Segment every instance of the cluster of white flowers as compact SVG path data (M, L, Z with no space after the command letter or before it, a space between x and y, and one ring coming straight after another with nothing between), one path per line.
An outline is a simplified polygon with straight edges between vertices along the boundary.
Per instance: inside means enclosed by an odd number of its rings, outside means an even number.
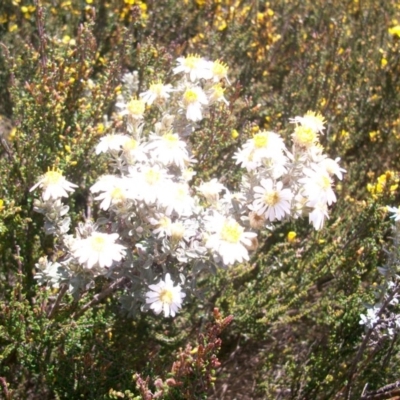
M42 188L42 198L35 203L35 209L45 215L47 227L46 232L60 237L59 243L64 253L63 262L54 263L42 260L38 265L38 280L69 284L71 292L76 293L89 286L96 276L103 275L113 280L125 277L129 280L122 302L130 312L152 309L158 315L162 310L165 317L176 315L188 291L194 291L197 272L208 268L225 267L248 260L251 252L257 247L257 231L271 227L272 223L306 215L316 229L321 229L328 214L328 207L337 200L333 188L333 176L341 179L344 171L337 162L324 155L318 138L324 129L324 120L320 115L310 112L303 116L294 118L293 146L290 152L277 132L262 131L246 142L233 157L244 169L242 182L237 192L232 192L215 178L196 187L192 184L194 160L186 139L216 102L228 103L224 95L224 86L229 84L227 76L228 67L220 61L208 61L196 55L179 58L173 71L179 78L174 85L159 81L152 83L147 91L137 94L137 75L129 74L124 77L125 93L117 98L117 118L125 120L125 129L103 136L96 148L96 154L107 156L113 173L101 176L90 189L101 210L108 215L95 223L88 221L79 225L75 236L68 234L70 220L64 217L68 209L60 201L77 187L66 180L59 171L48 171L33 188ZM150 127L145 117L147 107L158 107L160 119Z
M329 158L323 153L323 149L319 142L319 134L323 134L324 126L324 119L318 114L309 112L302 117L296 117L290 121L296 125L292 137L293 144L291 151L287 149L282 139L278 134L268 131L261 131L245 143L243 147L235 156L237 163L246 168L248 173L244 178L242 184L242 189L248 209L267 222L280 221L288 217L296 218L307 214L315 229L321 229L328 214L328 207L337 200L333 188L333 176L342 179L344 170L338 164L339 159L334 160Z

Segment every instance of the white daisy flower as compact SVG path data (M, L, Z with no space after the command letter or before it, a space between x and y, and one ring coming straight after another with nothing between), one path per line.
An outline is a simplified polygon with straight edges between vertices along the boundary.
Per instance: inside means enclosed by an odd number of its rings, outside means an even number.
M193 121L199 121L203 118L202 113L202 107L208 104L208 100L206 95L203 90L199 87L195 87L187 88L183 95L183 104L186 110L186 119Z
M150 105L154 103L155 102L161 102L169 98L170 97L169 93L173 91L172 85L170 84L165 85L160 82L156 82L151 84L149 89L145 92L144 92L139 95L145 103Z
M152 232L158 239L168 237L172 242L176 243L184 239L189 241L191 237L195 236L198 230L198 222L194 219L189 218L180 220L173 221L170 217L164 214L156 213L155 217L148 218L151 225L155 226L155 228Z
M73 245L72 248L73 255L79 260L79 263L83 264L90 269L97 265L102 268L107 267L111 267L114 261L120 262L125 253L125 246L115 243L119 236L117 233L109 234L97 232L93 232L90 236L84 239L77 239Z
M387 206L387 210L392 213L394 214L389 217L391 218L396 222L400 220L400 208L396 207L393 207Z
M252 239L256 237L256 234L251 232L245 232L243 227L236 222L233 218L226 218L219 214L214 215L214 216L207 218L208 222L209 230L214 233L207 237L206 247L217 253L221 257L224 264L227 265L231 265L237 262L242 262L245 260L249 260L248 248L252 247Z
M196 174L196 172L191 168L183 168L185 169L181 170L181 178L187 182L189 182ZM190 161L191 163L195 163L196 161L195 159L191 158Z
M128 189L126 180L112 175L105 175L100 178L90 189L92 193L104 192L94 198L96 200L101 201L100 208L104 210L108 210L111 206L116 204L120 204L127 200L128 196Z
M116 104L118 112L121 116L127 116L131 119L135 121L140 121L143 117L145 110L145 101L141 99L137 99L136 97L132 97L127 103L122 97Z
M226 80L229 85L230 83L227 76L228 68L228 66L224 63L218 60L217 60L213 62L210 62L210 69L212 74L212 78L214 82L218 82L224 79Z
M269 164L272 169L276 169L279 164L280 170L285 171L284 165L286 164L286 158L283 153L286 148L283 139L276 133L269 131L262 131L254 135L254 137L246 142L241 150L234 155L237 164L243 164L241 165L249 170L254 169L261 165ZM278 170L276 170L274 174L279 176ZM267 159L269 162L265 163Z
M172 223L171 218L166 215L156 213L155 217L157 218L151 217L148 220L151 225L155 226L155 229L152 230L152 233L159 239L171 235L171 229Z
M179 243L184 237L188 235L188 232L187 232L183 223L179 221L177 221L171 224L171 234L169 235L171 239L171 241L175 244Z
M116 178L116 176L112 175L104 175L99 178L99 179L90 189L91 193L96 193L102 191L108 190L109 186L111 186Z
M166 166L175 165L181 169L189 163L190 158L184 141L180 140L179 135L170 132L161 136L155 135L150 135L150 142L146 145L146 150L150 151L151 157L157 160Z
M147 155L145 154L145 150L143 145L138 141L131 137L123 144L122 148L125 159L128 164L132 164L136 162L142 162L147 160Z
M287 172L288 158L283 152L277 152L273 157L267 158L262 159L258 164L259 164L258 172L260 176L269 177L276 180L283 176Z
M200 79L211 79L212 75L209 62L197 55L189 55L186 57L178 57L177 61L179 65L173 69L174 74L183 73L188 74L191 81L193 82Z
M324 153L324 149L322 145L318 143L315 144L307 149L307 156L311 162L317 164L321 162L326 156Z
M309 213L309 222L312 223L315 229L318 230L322 229L325 219L329 219L328 209L326 203L322 202L318 202L312 206L314 210ZM311 205L312 204L307 203L307 205Z
M325 169L328 173L330 175L336 175L339 180L342 180L343 176L343 173L346 173L347 171L339 166L338 162L340 161L340 158L337 158L334 160L330 158L324 158L318 165Z
M290 122L295 123L301 124L304 127L311 128L314 132L323 134L325 120L321 114L310 111L308 111L303 117L299 116L297 116L294 118L290 119Z
M132 200L142 200L149 205L154 204L162 198L168 189L168 186L171 182L165 170L156 165L154 166L146 166L130 167L130 180L129 195Z
M290 215L291 211L291 202L293 195L289 188L283 189L283 182L277 182L274 186L274 182L270 179L262 179L259 186L254 187L253 189L255 193L255 199L252 205L252 210L256 212L259 215L264 215L265 218L270 220L271 222L275 220L282 220L286 215Z
M149 290L146 294L146 303L149 304L151 309L157 314L159 314L163 311L165 318L170 316L174 317L178 311L182 307L183 299L185 298L186 294L182 292L180 285L174 286L174 282L173 282L169 273L166 273L165 280L161 280L158 284L149 285Z
M166 208L165 213L169 216L174 211L179 215L191 215L194 205L194 200L190 193L188 184L185 182L170 182L167 189L160 195L159 200L159 204Z
M214 204L218 202L219 198L219 194L222 190L226 190L224 186L215 178L211 180L212 181L202 183L197 189L205 198L209 203Z
M59 170L50 170L40 177L38 182L30 189L30 192L34 190L39 187L43 190L42 197L44 201L51 199L55 200L64 197L69 197L68 192L73 192L78 186L70 182L68 182Z
M126 142L130 140L129 136L120 134L108 134L100 139L100 143L96 146L96 154L105 153L111 151L116 151L116 152L120 151Z
M314 146L319 141L318 132L314 129L308 126L299 125L297 126L296 126L293 134L292 135L293 142L298 146L302 148L309 149Z
M299 179L299 182L303 184L303 195L307 197L310 202L315 203L321 202L325 202L329 205L336 201L336 196L332 188L332 179L326 170L322 168L317 165L313 165L312 169L308 168L304 169L304 173L306 177Z
M280 153L286 148L283 139L279 135L274 132L270 131L262 131L255 134L253 138L248 141L243 147L250 147L254 151L256 158L274 158L277 152Z
M255 159L254 155L254 151L249 145L248 147L244 147L234 154L233 158L236 159L236 164L241 164L242 167L247 169L247 171L251 171L256 169L260 164L260 161Z
M227 105L229 105L229 103L225 97L224 98L224 93L225 89L219 84L216 84L211 87L209 92L208 93L209 103L212 104L216 102L223 102Z

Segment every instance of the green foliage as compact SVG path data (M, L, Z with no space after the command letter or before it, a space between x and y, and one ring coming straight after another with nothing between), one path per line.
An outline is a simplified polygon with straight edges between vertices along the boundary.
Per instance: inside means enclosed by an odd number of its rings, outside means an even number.
M0 371L5 398L71 399L144 398L138 376L155 392L157 378L172 379L172 365L204 331L203 321L216 305L224 315L234 314L234 322L224 334L220 360L232 358L236 342L257 354L254 398L287 398L330 399L343 392L364 332L358 321L365 303L373 300L373 286L379 279L375 269L385 261L382 249L389 240L389 225L384 205L398 203L399 137L399 36L388 29L398 24L398 4L391 0L381 4L374 1L276 1L262 2L225 0L181 1L149 1L124 0L49 1L9 0L0 3L0 141ZM288 118L311 109L323 113L329 127L321 142L332 157L340 156L348 174L335 190L339 200L324 231L313 233L306 222L292 221L264 234L251 263L201 279L204 300L191 299L186 311L174 321L161 321L148 315L133 321L119 314L119 305L107 299L74 320L72 315L101 291L106 282L100 281L77 303L66 296L52 318L47 317L58 295L38 288L33 279L34 266L40 256L54 257L51 240L42 234L42 219L33 212L31 188L39 176L49 168L60 168L68 179L86 188L106 167L93 158L93 145L109 129L103 117L112 114L122 72L137 70L142 90L155 79L170 79L174 58L192 51L229 64L232 86L225 91L231 105L219 109L193 134L192 145L198 159L196 182L223 175L226 185L234 188L240 177L231 157L238 145L260 129L288 131ZM353 379L353 397L358 399L367 381L371 390L397 380L399 344L386 341L365 351ZM165 398L210 398L211 370L207 368L185 375L183 386L167 386ZM89 194L80 188L70 200L75 225L92 206ZM225 397L251 391L254 381L247 386L235 380L227 362L221 382L229 385ZM287 240L289 230L297 233L295 240ZM214 399L221 394L217 379Z
M79 398L101 399L106 398L118 389L138 394L134 378L136 371L140 369L144 375L162 376L173 362L170 352L188 338L186 334L179 334L179 323L174 327L151 318L143 317L139 320L126 319L118 313L118 305L109 302L90 310L78 319L71 318L71 308L77 306L69 301L53 320L46 313L47 304L53 300L53 296L47 291L39 291L36 295L34 305L30 304L23 294L21 284L17 283L12 291L8 300L1 303L0 332L0 344L2 351L0 361L0 369L9 386L10 398L72 399ZM205 346L212 342L214 347L219 345L217 335L230 321L220 318L215 326L212 336L206 336L208 341L199 342L199 346ZM201 361L194 364L199 369L195 376L200 378L202 370L207 371L206 377L211 373L215 356L209 360L206 352ZM177 381L188 375L190 365L183 363L179 365L175 363L169 376ZM176 360L199 360L201 356L193 356L189 345ZM199 386L197 379L188 379L183 387ZM197 388L196 392L201 393L201 388ZM172 394L170 398L179 398ZM172 392L180 390L171 388Z

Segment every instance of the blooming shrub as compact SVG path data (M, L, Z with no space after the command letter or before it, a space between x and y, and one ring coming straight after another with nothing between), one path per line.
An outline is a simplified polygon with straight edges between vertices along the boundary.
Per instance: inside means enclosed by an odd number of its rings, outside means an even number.
M124 83L123 92L116 103L117 112L112 117L117 121L123 121L123 127L101 138L96 148L96 155L105 153L111 173L102 176L90 189L100 203L100 208L108 214L94 222L89 219L79 225L76 236L68 235L69 219L66 215L67 208L59 201L77 186L67 181L59 171L48 171L31 190L41 187L43 196L35 202L35 210L45 215L45 232L57 236L57 251L63 260L42 261L37 264L39 271L36 277L40 282L68 286L70 292L78 296L83 288L89 287L96 276L104 276L112 280L125 278L122 304L130 313L151 308L157 314L163 311L165 317L174 316L181 307L187 292L195 292L196 278L200 271L226 267L249 260L249 252L255 248L257 232L265 228L272 229L274 222L307 215L315 229L321 229L328 214L328 206L337 200L333 190L333 175L341 179L343 170L338 163L325 155L318 136L324 132L324 120L321 115L311 112L290 121L295 124L291 151L286 147L283 139L276 132L262 131L257 133L242 146L233 157L244 168L242 180L238 191L231 191L215 178L196 187L190 183L194 175L193 166L196 162L188 145L187 138L213 106L220 101L226 104L222 86L227 84L227 66L219 60L212 62L195 55L179 58L173 72L179 78L174 84L154 83L137 97L137 74L127 74L121 79ZM158 121L151 126L146 117L146 105L157 111Z
M282 1L254 2L233 0L165 2L130 0L47 1L7 0L0 2L0 372L1 398L166 398L298 398L313 399L387 397L398 377L400 348L396 331L397 304L377 309L383 295L392 296L393 272L382 275L377 268L386 268L391 231L386 205L398 205L399 137L398 3L394 1ZM179 175L187 184L189 194L178 198L197 198L206 215L201 230L205 262L192 272L188 263L161 258L174 235L182 235L181 216L192 211L193 201L173 202L172 192L159 196L148 188L145 199L124 184L129 173L115 166L113 153L130 159L130 167L160 158L150 166L176 185ZM314 164L306 166L296 188L288 178L293 160L277 156L276 176L264 165L252 164L248 153L272 155L265 149L257 153L253 143L274 135L281 138L283 156L295 155L294 146L309 149L320 143L328 155L341 155L340 165L348 169L342 182L335 179L342 174L334 157L321 162L335 188ZM151 278L140 267L129 268L128 257L139 257L136 240L117 230L116 210L128 203L126 213L142 212L148 231L142 242L151 239L160 263L149 266ZM190 55L194 64L205 64L194 51L225 62L216 63L219 78L211 79L208 70L200 70L201 90L194 90L199 77L187 80L192 91L172 91L185 72L172 73ZM29 191L49 169L76 186L63 187L67 195L43 201L44 180L33 192ZM221 339L208 339L207 322L214 307L235 318ZM159 135L154 128L173 101L181 111L170 135ZM150 305L160 306L157 297L180 306L174 318L158 318ZM307 109L324 115L323 134L313 125L303 125ZM128 128L128 117L145 123L139 142ZM146 202L162 212L155 216L133 208ZM192 226L184 225L183 243L190 244ZM132 168L142 187L147 183L142 169ZM309 197L298 211L297 189ZM119 304L130 310L137 318L126 318ZM312 199L315 190L323 200ZM150 294L157 300L147 303Z

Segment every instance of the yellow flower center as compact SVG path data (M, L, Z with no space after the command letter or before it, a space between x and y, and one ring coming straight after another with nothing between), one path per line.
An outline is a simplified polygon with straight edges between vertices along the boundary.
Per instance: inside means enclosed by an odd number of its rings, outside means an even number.
M195 90L191 89L187 89L184 94L183 96L183 100L185 105L189 105L197 102L198 100L198 94Z
M112 145L113 141L115 140L115 136L114 134L110 134L110 135L105 136L105 139L108 144Z
M323 116L319 113L316 113L312 111L309 111L304 115L302 124L308 126L316 128L318 130L324 126L325 120Z
M213 74L218 77L221 78L225 77L227 75L228 67L226 64L217 60L213 63L212 70Z
M294 131L293 138L294 142L300 146L302 146L308 148L312 146L317 140L317 135L313 129L309 127L305 126L297 126Z
M91 238L91 247L94 251L98 252L102 252L104 249L106 241L105 240L102 236L97 236L97 235Z
M177 189L175 196L175 199L180 202L181 202L186 198L187 192L186 187L182 185L180 185Z
M325 190L331 187L331 181L329 177L330 176L324 175L320 177L319 185L320 187Z
M179 141L179 138L175 135L171 133L166 133L168 134L163 135L162 139L167 145L170 149L176 148Z
M163 218L162 216L158 222L159 227L166 228L170 226L171 222L169 218L165 216Z
M132 138L131 138L124 143L123 148L125 151L129 151L134 150L138 147L138 144L136 140Z
M267 205L272 206L276 205L280 200L279 193L275 191L271 191L271 192L266 193L263 198L264 201Z
M213 91L213 94L215 98L219 99L223 97L225 89L224 88L223 89L221 85L217 84L212 87Z
M261 132L254 135L253 140L254 144L256 148L262 148L267 147L267 146L269 143L270 136L268 132Z
M48 171L45 175L45 185L59 184L60 182L63 178L62 174L58 171L52 170L54 171Z
M156 95L156 96L160 97L162 94L164 85L161 83L154 83L150 85L150 91Z
M136 99L132 99L128 102L127 107L127 109L130 115L135 116L142 116L145 110L145 104L142 100Z
M173 300L173 295L172 291L167 289L162 289L159 295L159 298L162 303L171 304L172 304Z
M145 178L147 183L151 185L153 185L160 181L160 173L152 168L145 173Z
M197 67L199 60L200 62L200 57L196 55L189 55L189 56L185 58L184 62L184 66L188 68L193 69Z
M184 226L180 223L173 223L171 226L171 239L174 241L179 241L183 238L185 231L185 230Z
M111 193L111 198L115 200L123 200L125 197L123 191L119 188L114 188Z
M221 231L221 239L230 243L237 243L239 242L244 229L235 221L226 221Z

